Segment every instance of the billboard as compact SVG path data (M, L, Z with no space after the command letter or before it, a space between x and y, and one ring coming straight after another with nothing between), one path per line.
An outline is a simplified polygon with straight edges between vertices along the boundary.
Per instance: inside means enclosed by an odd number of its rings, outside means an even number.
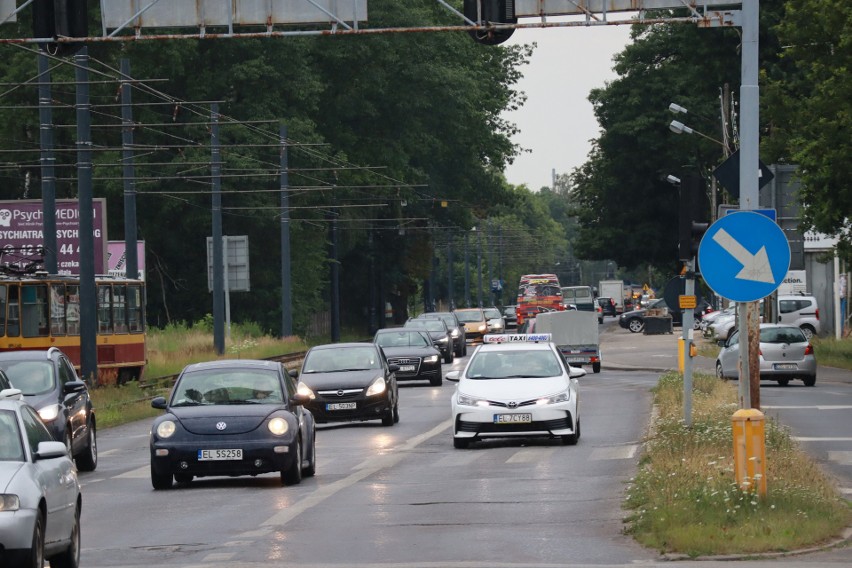
M39 249L44 246L43 225L43 205L41 200L0 201L0 247L3 251L2 264L9 266L24 266L44 259ZM80 275L79 235L79 210L78 201L74 199L56 199L56 214L57 267L59 275ZM96 274L105 274L106 268L107 237L106 224L106 200L102 198L93 199L94 270Z
M109 276L119 278L127 277L126 270L126 245L125 241L109 241L107 254L108 270ZM137 241L137 265L138 273L135 277L141 280L145 281L145 241ZM135 278L131 274L129 278Z

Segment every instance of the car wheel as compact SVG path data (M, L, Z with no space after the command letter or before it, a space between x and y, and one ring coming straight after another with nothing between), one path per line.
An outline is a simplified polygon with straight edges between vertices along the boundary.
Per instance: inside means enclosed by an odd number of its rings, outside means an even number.
M723 373L721 362L717 361L716 364L716 375L717 379L723 380L727 380Z
M395 422L394 419L394 413L393 406L386 411L382 417L382 425L388 427L393 426Z
M811 387L815 386L816 380L816 376L811 376L809 377L804 377L803 380L805 386L810 387Z
M811 327L807 325L802 325L801 329L807 340L810 341L813 337L815 333L815 330Z
M78 568L80 564L80 509L78 504L76 509L74 523L71 530L70 541L68 548L61 553L50 558L49 560L51 568Z
M152 463L151 470L151 477L152 485L155 490L160 490L171 489L173 482L173 475L170 473L162 474L157 472L154 468Z
M398 401L397 401L394 406L393 415L394 419L394 423L398 423L400 419L399 407L398 406Z
M303 477L313 477L316 472L316 437L315 430L312 437L311 450L311 459L308 466L303 469Z
M84 450L74 458L79 470L89 472L95 470L98 462L97 445L97 436L95 423L90 421L87 429L88 431L86 444Z
M701 326L701 319L694 319L693 324L693 329L696 330L700 330Z
M789 379L787 378L780 378L782 379L777 379L777 383L781 386L788 386L789 382Z
M578 418L574 434L562 436L562 440L565 445L575 445L578 443L580 436L580 422Z
M467 348L466 339L462 350L462 356L467 356Z
M281 480L283 484L290 485L296 485L300 483L302 479L302 455L300 439L297 438L295 445L295 451L293 454L293 459L289 468L281 471Z
M64 442L66 446L68 457L73 460L74 459L73 452L73 447L72 434L70 425L66 424L64 438Z
M454 448L459 449L464 449L469 447L470 440L466 438L455 438L454 436L453 441Z
M632 318L628 321L627 328L633 333L637 333L641 332L644 328L644 321L638 318Z
M451 364L454 360L454 355L452 351L448 350L445 356L444 357L444 363Z
M443 379L442 372L439 371L439 373L436 377L430 378L430 385L433 386L441 386L443 382Z
M593 373L599 373L601 369L601 363L599 362L595 363L593 363L592 366Z
M27 568L43 568L44 562L44 515L39 509L33 530L32 543L26 563Z
M178 483L190 483L193 479L194 476L192 474L182 473L174 474L174 480Z

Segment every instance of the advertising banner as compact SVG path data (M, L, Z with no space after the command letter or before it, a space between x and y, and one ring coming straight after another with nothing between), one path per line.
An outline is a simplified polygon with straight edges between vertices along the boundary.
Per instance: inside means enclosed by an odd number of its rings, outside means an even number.
M108 241L108 274L112 277L123 278L128 276L126 273L126 245L125 241ZM138 273L135 278L145 281L145 241L137 241L137 265ZM130 279L135 277L131 274Z
M0 201L0 246L4 252L2 262L8 265L25 266L34 261L43 262L43 255L38 251L44 245L43 226L43 206L41 200ZM56 199L56 214L57 266L59 275L79 275L80 271L79 207L76 199ZM94 268L96 274L105 274L106 268L107 239L106 220L106 199L97 197L93 203Z

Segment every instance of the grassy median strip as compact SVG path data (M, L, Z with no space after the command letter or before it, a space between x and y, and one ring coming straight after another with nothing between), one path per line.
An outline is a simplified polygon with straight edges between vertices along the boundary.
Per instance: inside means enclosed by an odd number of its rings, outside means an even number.
M718 380L710 375L696 373L694 377L692 427L686 427L683 417L683 379L678 373L669 373L662 376L654 392L658 414L652 426L638 473L629 485L625 505L630 513L626 521L626 532L644 545L664 552L697 556L788 551L827 542L839 536L852 520L852 507L838 495L834 486L813 461L801 451L785 429L770 419L765 423L767 496L763 499L736 486L734 474L731 417L737 409L736 384Z

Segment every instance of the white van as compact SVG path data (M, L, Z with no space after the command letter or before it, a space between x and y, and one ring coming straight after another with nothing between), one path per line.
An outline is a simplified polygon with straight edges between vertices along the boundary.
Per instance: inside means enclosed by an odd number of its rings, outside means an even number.
M794 295L778 295L778 323L790 325L794 325L801 328L807 339L810 340L812 336L821 332L819 316L819 308L816 298L812 296Z

